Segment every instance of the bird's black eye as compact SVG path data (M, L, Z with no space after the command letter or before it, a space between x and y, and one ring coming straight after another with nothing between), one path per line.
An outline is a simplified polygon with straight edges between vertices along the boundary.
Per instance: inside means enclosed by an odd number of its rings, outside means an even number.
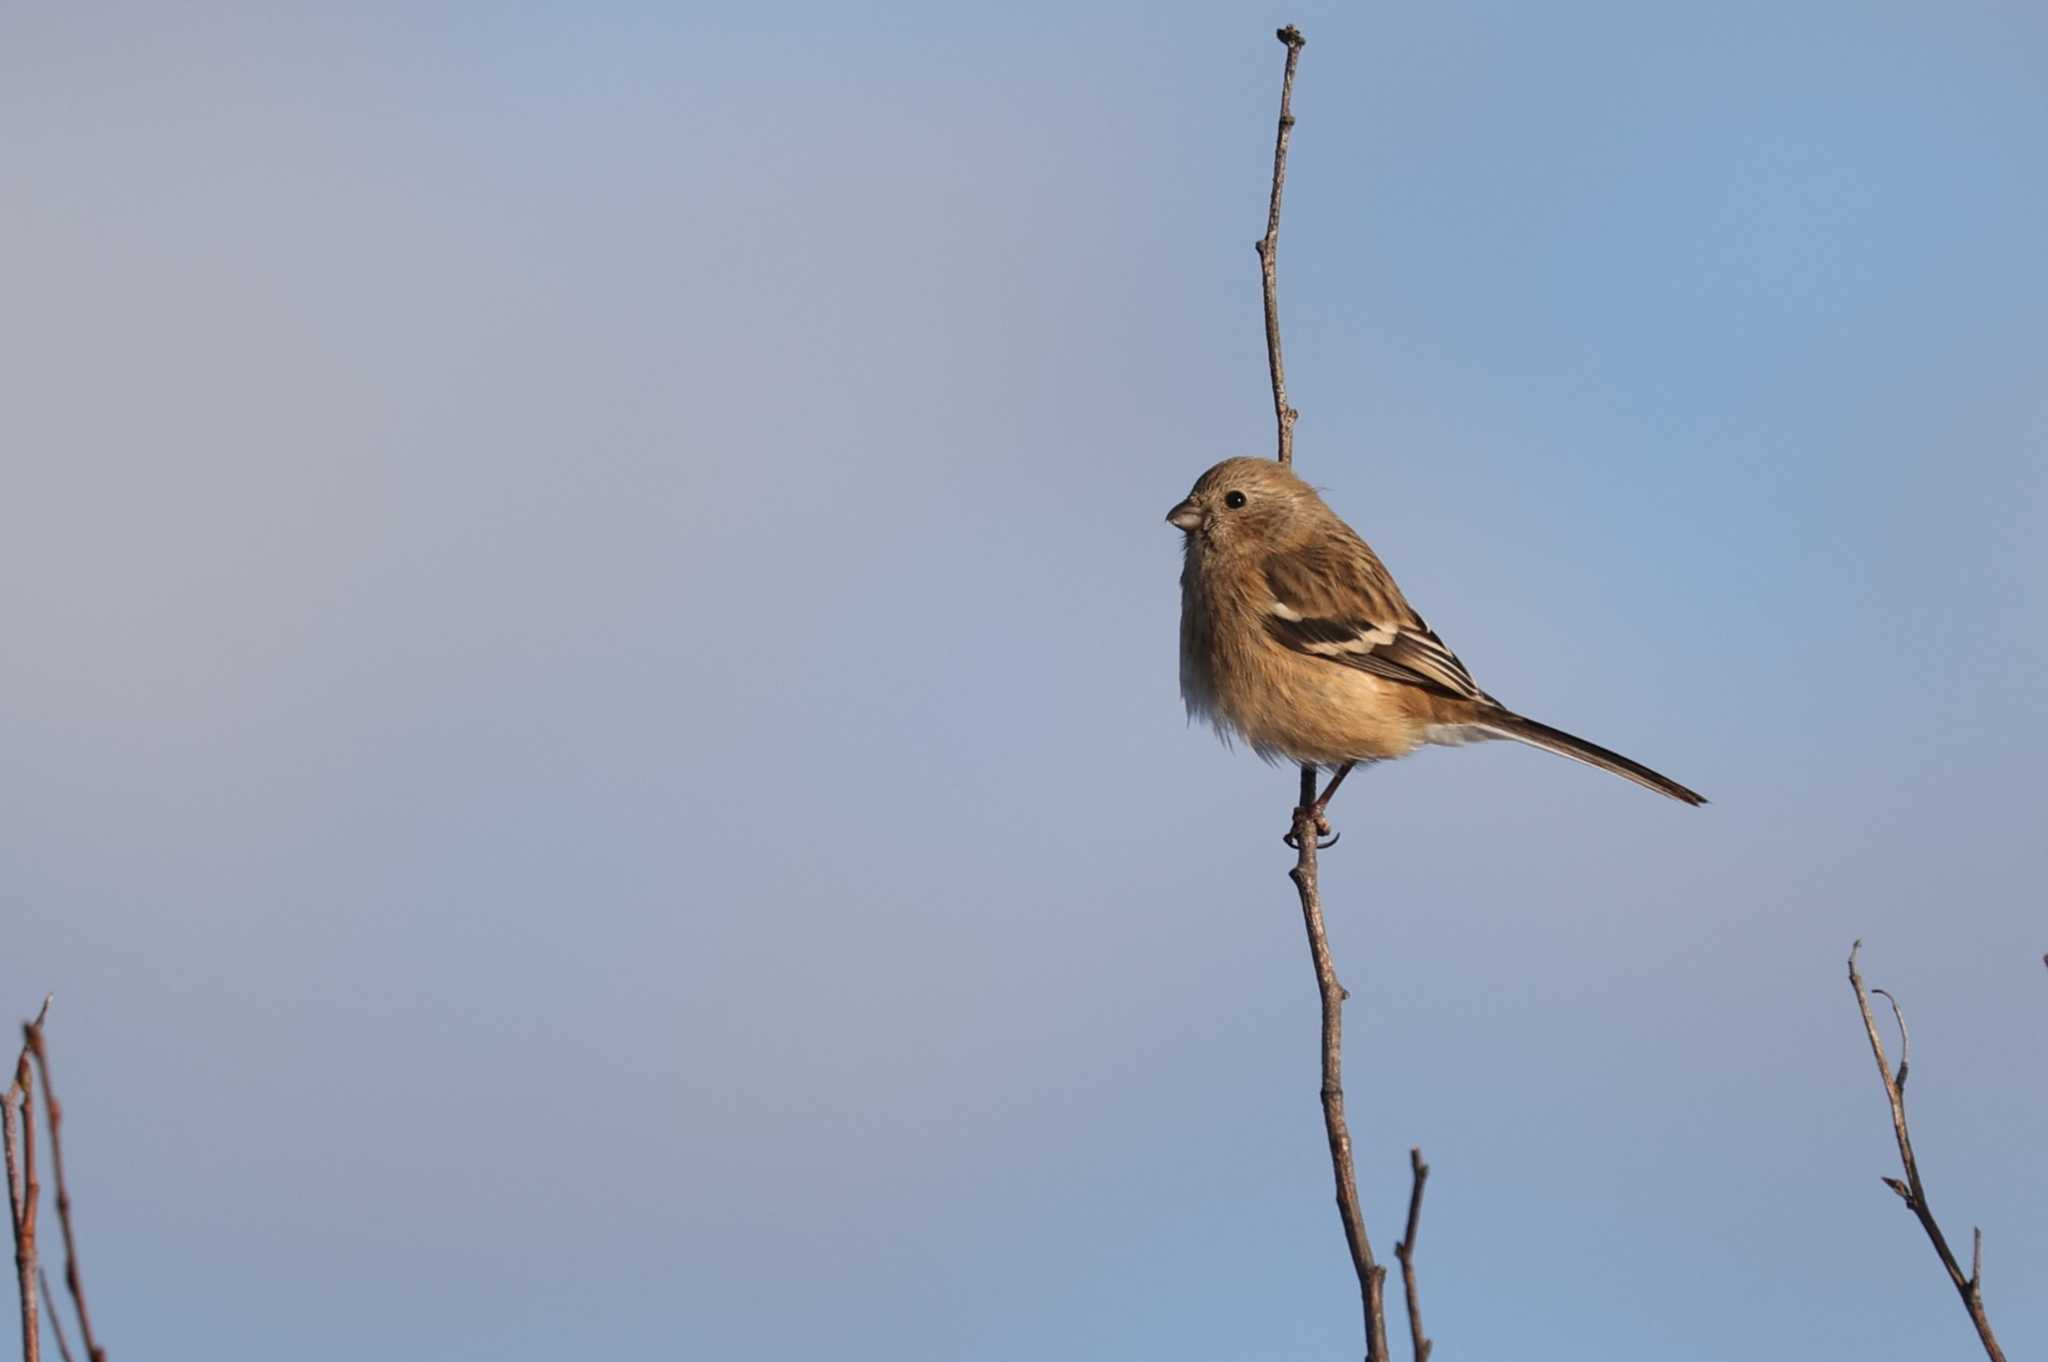
M1224 500L1226 506L1231 509L1240 509L1246 505L1247 499L1244 493L1235 489L1226 493Z

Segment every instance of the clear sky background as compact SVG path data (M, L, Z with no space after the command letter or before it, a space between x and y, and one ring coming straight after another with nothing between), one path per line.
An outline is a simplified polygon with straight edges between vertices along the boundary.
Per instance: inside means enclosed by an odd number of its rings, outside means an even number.
M1715 800L1698 812L1526 748L1433 751L1348 784L1324 878L1348 1009L1352 1125L1374 1241L1389 1256L1416 1143L1434 1164L1420 1260L1439 1358L1965 1358L1976 1344L1915 1223L1878 1181L1896 1155L1842 965L1852 938L1913 1022L1915 1125L1935 1206L1958 1243L1983 1225L1987 1299L2013 1357L2048 1354L2048 928L2043 665L2048 665L2048 15L2036 4L627 6L7 6L0 13L0 770L0 1010L26 1016L47 988L88 1284L115 1357L526 1359L590 1356L1006 1362L1355 1357L1359 1326L1316 1111L1316 999L1281 841L1294 780L1185 727L1175 683L1178 537L1160 518L1208 463L1272 447L1256 271L1285 20L1308 32L1280 268L1301 469L1376 546L1485 686L1519 708L1650 762Z

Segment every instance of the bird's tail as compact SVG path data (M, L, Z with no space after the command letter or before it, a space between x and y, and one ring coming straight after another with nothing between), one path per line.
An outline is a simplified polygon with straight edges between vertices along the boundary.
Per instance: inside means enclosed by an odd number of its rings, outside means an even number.
M1703 796L1638 763L1605 748L1503 709L1489 714L1477 724L1491 732L1606 770L1679 801L1696 806L1707 803Z

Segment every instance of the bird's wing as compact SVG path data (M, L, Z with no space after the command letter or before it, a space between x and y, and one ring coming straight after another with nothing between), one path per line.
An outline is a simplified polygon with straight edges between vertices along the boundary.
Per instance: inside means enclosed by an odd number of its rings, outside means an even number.
M1364 542L1350 537L1329 544L1272 555L1263 573L1271 597L1265 604L1264 624L1271 638L1292 650L1420 688L1442 697L1494 703L1475 683L1463 664L1407 603L1388 574Z

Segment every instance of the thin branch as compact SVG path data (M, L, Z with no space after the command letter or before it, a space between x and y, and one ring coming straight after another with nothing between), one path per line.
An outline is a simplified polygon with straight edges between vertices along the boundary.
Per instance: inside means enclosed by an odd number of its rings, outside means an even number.
M1296 68L1306 38L1291 24L1276 31L1276 38L1287 46L1266 234L1256 245L1262 268L1265 331L1278 434L1276 459L1285 466L1291 464L1293 456L1293 429L1299 413L1288 404L1277 302L1277 247L1288 151L1295 119L1291 111L1291 94Z
M1429 1167L1423 1160L1419 1146L1411 1149L1411 1190L1404 1238L1394 1246L1394 1252L1401 1265L1407 1314L1409 1321L1414 1362L1427 1362L1434 1344L1426 1337L1420 1314L1419 1295L1413 1260L1421 1205Z
M1342 1006L1347 994L1337 977L1328 943L1318 884L1318 818L1314 809L1316 768L1302 767L1302 797L1291 829L1297 850L1297 866L1289 873L1298 891L1321 1000L1322 1078L1320 1094L1340 1216L1361 1292L1367 1347L1367 1362L1388 1362L1383 1291L1385 1269L1375 1263L1359 1200L1341 1082Z
M11 1085L0 1104L0 1134L3 1138L19 1302L23 1362L38 1362L39 1323L34 1228L30 1220L30 1203L25 1185L18 1132L22 1123L24 1107L28 1105L27 1093L18 1085Z
M1903 1091L1909 1075L1910 1061L1910 1035L1902 1010L1895 997L1884 989L1869 989L1871 995L1884 997L1889 1005L1900 1033L1900 1049L1901 1057L1893 1081L1903 1101Z
M1927 1203L1906 1118L1903 1091L1907 1076L1910 1042L1901 1008L1889 992L1867 989L1856 965L1861 940L1853 944L1848 960L1848 976L1857 1000L1871 1049L1889 1103L1893 1127L1905 1179L1882 1179L1912 1210L1935 1249L1951 1281L1962 1300L1991 1362L2004 1362L2004 1354L1992 1330L1981 1298L1981 1230L1974 1232L1975 1246L1970 1274L1965 1276ZM1901 1059L1896 1075L1890 1068L1870 1002L1872 991L1884 995L1891 1006L1901 1034Z
M13 1076L0 1107L0 1136L4 1136L4 1151L15 1257L23 1362L38 1362L40 1351L40 1300L37 1285L40 1273L36 1237L40 1192L35 1163L33 1090L28 1048L25 1043L18 1055ZM33 1024L40 1028L46 1018L52 997L47 994Z
M61 1146L61 1107L52 1087L42 1031L38 1023L24 1025L25 1040L35 1060L44 1096L52 1166L56 1182L56 1203L66 1252L65 1279L78 1316L82 1342L90 1362L105 1362L105 1350L96 1342L79 1269L70 1199Z
M55 1337L62 1362L74 1362L60 1313L51 1311L48 1318ZM51 1295L47 1275L38 1268L38 1276L42 1285L42 1293L46 1299Z

